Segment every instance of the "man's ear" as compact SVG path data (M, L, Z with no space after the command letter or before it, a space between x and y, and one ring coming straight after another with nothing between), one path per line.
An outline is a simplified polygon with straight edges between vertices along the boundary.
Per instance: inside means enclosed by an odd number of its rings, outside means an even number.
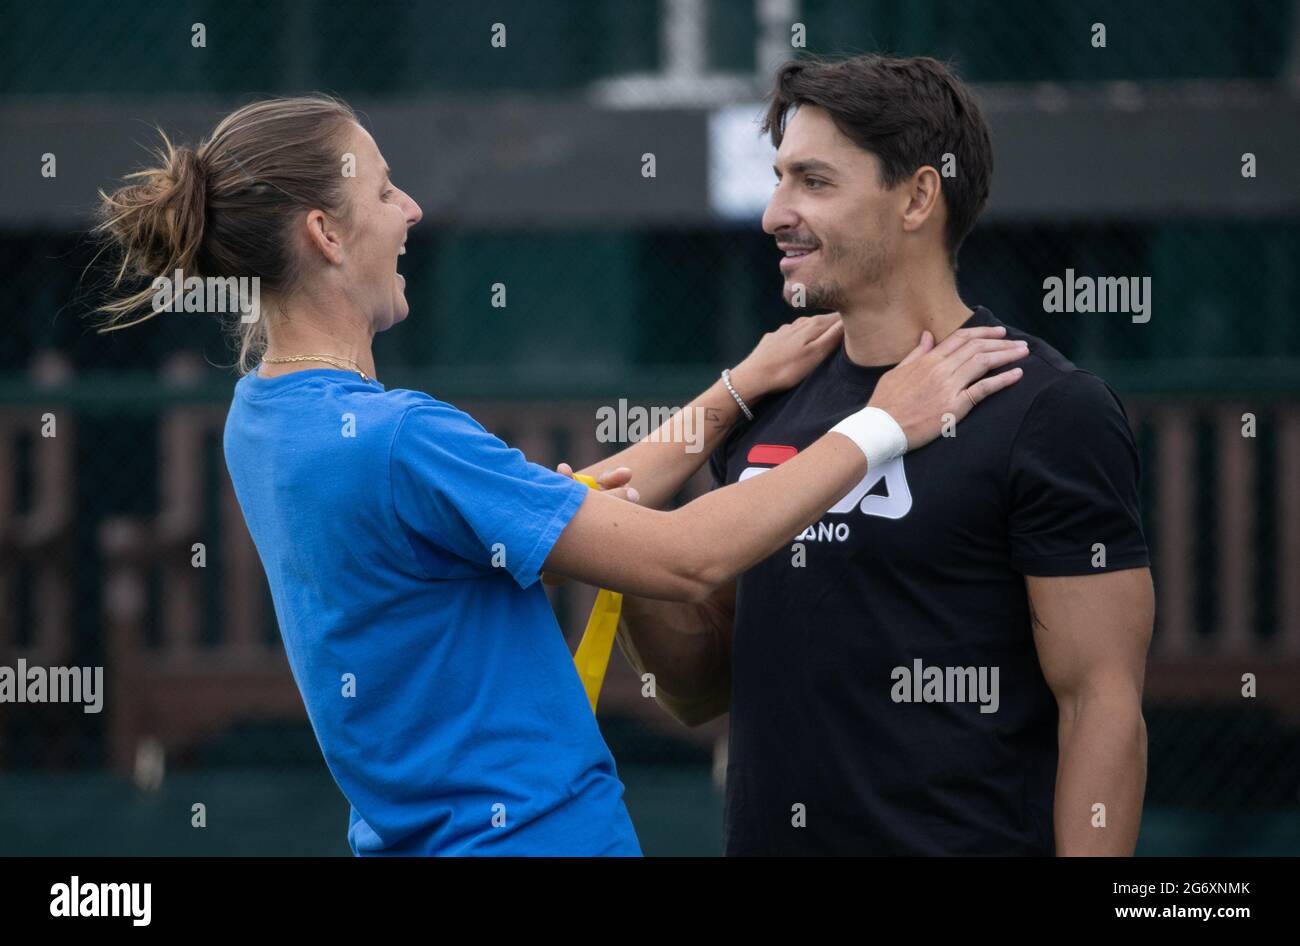
M341 243L342 235L338 228L338 222L319 209L313 209L307 213L304 224L309 245L313 250L319 253L332 264L340 264L343 260L343 251Z
M903 231L914 232L920 229L936 212L939 205L941 193L941 179L939 173L933 166L925 165L916 170L904 184L904 196L907 201L903 213Z

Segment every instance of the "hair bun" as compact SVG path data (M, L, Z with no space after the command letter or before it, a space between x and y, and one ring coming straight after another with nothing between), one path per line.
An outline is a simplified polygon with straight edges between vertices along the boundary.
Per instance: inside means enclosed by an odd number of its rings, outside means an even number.
M123 186L110 193L100 192L99 224L94 229L119 251L121 262L112 287L117 288L126 276L152 278L181 269L186 276L199 275L197 265L206 225L207 171L204 160L193 147L174 145L160 128L161 145L154 153L156 165L127 175ZM149 293L147 289L128 299L130 307L137 305Z
M170 169L179 186L187 183L206 192L207 180L207 169L204 161L193 147L183 145L174 149L172 156L172 164Z
M351 208L351 186L338 171L339 155L351 150L360 125L355 112L344 101L325 95L270 98L243 106L222 118L208 134L191 145L176 144L158 127L159 144L142 168L101 194L94 233L114 264L96 312L107 316L99 331L121 329L156 316L154 281L181 268L184 277L256 277L268 298L283 300L298 290L310 272L290 231L307 209L318 208L343 221ZM267 343L267 318L245 321L241 312L237 320L221 318L238 338L240 371L252 370ZM135 317L147 305L149 313Z

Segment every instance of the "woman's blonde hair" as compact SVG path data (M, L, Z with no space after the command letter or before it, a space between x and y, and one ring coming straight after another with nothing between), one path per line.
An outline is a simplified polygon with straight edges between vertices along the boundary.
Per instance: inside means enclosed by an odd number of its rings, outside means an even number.
M247 105L226 116L198 147L178 146L159 128L162 144L154 153L158 165L125 176L124 185L111 193L99 192L98 222L93 231L118 258L108 293L118 293L127 280L168 276L179 268L186 277L259 277L262 291L281 297L293 290L301 274L289 235L296 217L307 209L320 209L346 222L349 210L342 163L350 126L358 121L353 109L336 97L317 95L274 98ZM156 311L131 320L130 316L153 298L154 289L147 287L102 303L95 311L108 314L100 332L124 328L152 318ZM254 368L267 343L266 316L244 323L237 315L228 327L237 336L239 372L245 373Z

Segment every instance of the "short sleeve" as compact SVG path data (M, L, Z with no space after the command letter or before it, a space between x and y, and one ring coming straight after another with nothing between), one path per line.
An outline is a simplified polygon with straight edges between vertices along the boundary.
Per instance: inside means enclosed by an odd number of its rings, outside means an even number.
M484 567L503 566L522 588L534 583L550 550L583 501L588 487L574 480L527 461L521 451L509 447L462 411L438 401L407 409L395 431L390 464L394 504L399 523L421 539L457 557Z
M1010 504L1009 533L1012 566L1024 574L1049 577L1119 570L1149 565L1149 556L1142 530L1138 497L1139 459L1128 420L1119 399L1105 383L1090 373L1074 370L1039 392L1022 422L1012 448L1009 473Z

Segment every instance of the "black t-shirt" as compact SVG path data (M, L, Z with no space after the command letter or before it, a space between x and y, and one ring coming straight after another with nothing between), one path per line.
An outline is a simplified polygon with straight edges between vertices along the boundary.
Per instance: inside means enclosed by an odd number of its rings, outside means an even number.
M1002 855L1055 853L1052 815L1057 755L1057 708L1036 656L1024 576L1082 575L1148 565L1137 500L1138 457L1124 409L1108 386L1038 339L1009 327L1007 337L1029 341L1022 380L984 401L947 436L868 473L861 483L814 526L738 579L732 662L732 695L726 802L726 850L729 855L826 854ZM796 387L759 404L753 422L740 425L710 459L715 486L761 474L814 442L839 420L865 405L885 368L850 363L842 346ZM1001 325L986 308L978 308L965 325Z

